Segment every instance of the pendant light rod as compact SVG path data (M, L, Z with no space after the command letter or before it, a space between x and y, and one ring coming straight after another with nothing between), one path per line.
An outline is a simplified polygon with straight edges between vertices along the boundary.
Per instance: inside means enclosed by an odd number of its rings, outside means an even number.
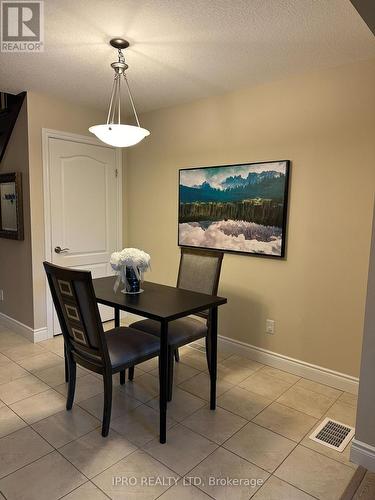
M116 83L116 79L114 79L111 95L109 107L107 118L107 119L106 123L108 124L110 123L111 113L113 101L114 96L115 92Z
M117 115L117 120L118 124L121 124L121 76L123 76L125 81L128 94L134 116L138 127L140 127L140 123L131 91L125 71L128 67L121 49L128 46L127 42L116 39L110 42L112 46L118 47L118 61L111 64L111 65L115 72L115 77L111 95L107 119L107 123L114 123L116 113Z
M119 76L118 81L118 124L121 124L121 76Z
M131 103L134 115L135 116L138 127L140 127L140 124L136 110L130 87L126 76L124 72L124 77L126 84L130 101Z

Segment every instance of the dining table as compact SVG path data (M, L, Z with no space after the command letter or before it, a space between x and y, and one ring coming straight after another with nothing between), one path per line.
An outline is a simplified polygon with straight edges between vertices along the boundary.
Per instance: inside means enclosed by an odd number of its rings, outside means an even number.
M204 311L209 311L207 346L207 354L210 379L210 409L215 411L216 405L217 351L218 321L218 307L226 303L226 298L147 281L142 282L142 293L133 294L123 293L119 287L116 291L114 286L116 277L110 276L94 279L93 284L97 302L114 308L115 327L120 327L120 311L124 311L160 322L160 353L159 357L160 377L159 399L160 411L160 443L166 443L167 403L168 381L168 326L172 321Z

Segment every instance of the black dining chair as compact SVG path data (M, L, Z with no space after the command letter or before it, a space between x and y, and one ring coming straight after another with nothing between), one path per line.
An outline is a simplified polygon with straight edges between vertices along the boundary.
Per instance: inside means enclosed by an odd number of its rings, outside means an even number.
M119 372L124 375L126 369L130 367L159 355L160 341L155 336L127 327L118 327L104 333L92 282L91 272L68 269L44 262L44 266L55 307L64 338L65 352L68 368L68 393L66 407L70 411L73 405L76 381L76 363L89 370L102 375L104 384L104 405L102 427L102 433L104 437L108 435L110 423L112 402L112 375Z
M177 283L177 288L213 295L217 295L218 288L223 257L223 252L217 251L182 248ZM178 352L178 348L202 338L206 338L206 351L208 367L210 371L209 346L210 336L208 335L209 329L209 311L205 311L195 314L206 321L203 322L191 316L178 319L169 323L168 332L168 342L169 346L168 357L168 400L170 401L172 397L174 358ZM145 319L133 323L129 326L135 329L152 335L156 337L160 337L160 323L150 319ZM131 381L134 376L134 367L129 369L129 377Z

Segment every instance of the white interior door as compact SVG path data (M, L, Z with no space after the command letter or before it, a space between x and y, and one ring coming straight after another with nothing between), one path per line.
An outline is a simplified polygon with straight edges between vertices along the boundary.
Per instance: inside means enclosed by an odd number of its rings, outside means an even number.
M119 205L118 172L116 166L116 153L114 148L77 142L72 140L49 138L48 144L49 156L51 245L52 262L65 267L90 270L94 278L113 274L109 262L111 253L119 248ZM99 306L103 322L113 318L113 309L105 306ZM54 314L53 327L54 335L61 333L56 314Z

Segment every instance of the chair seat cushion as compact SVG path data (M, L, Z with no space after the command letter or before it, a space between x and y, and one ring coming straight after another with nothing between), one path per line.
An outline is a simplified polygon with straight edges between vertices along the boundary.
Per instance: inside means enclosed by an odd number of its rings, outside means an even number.
M207 335L207 328L206 324L192 317L185 317L170 322L168 328L168 341L169 345L178 347L191 342ZM148 319L135 322L131 324L131 328L143 331L154 336L160 337L160 322L153 320Z
M132 366L148 358L159 355L160 341L154 336L141 331L126 327L120 327L109 330L105 336L109 354L113 370L126 364Z

